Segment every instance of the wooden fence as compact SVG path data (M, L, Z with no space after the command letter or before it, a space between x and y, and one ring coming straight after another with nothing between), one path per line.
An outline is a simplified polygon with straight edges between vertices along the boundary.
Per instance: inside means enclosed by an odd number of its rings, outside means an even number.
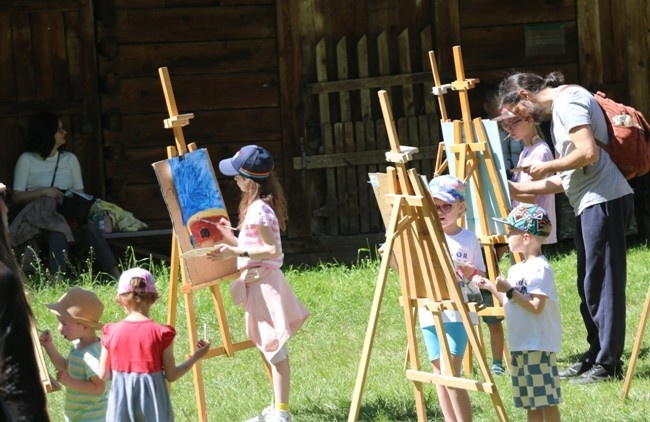
M312 218L324 218L327 223L321 234L332 235L348 235L380 232L384 229L367 176L369 172L384 172L386 167L385 153L390 149L377 95L378 90L389 91L401 145L418 147L420 151L413 165L420 174L432 177L440 136L440 127L436 100L431 93L433 82L427 54L432 47L431 27L427 26L419 34L419 39L414 40L407 29L393 37L387 32L381 32L370 49L366 35L360 38L351 52L348 48L348 39L342 38L332 47L323 39L315 47L317 82L307 86L307 94L317 101L319 134L320 139L309 142L318 146L317 154L294 157L294 168L312 172L311 176L321 182L316 184L326 200L323 206L312 211ZM335 65L336 69L330 78L327 70ZM333 57L328 55L328 51L334 51Z

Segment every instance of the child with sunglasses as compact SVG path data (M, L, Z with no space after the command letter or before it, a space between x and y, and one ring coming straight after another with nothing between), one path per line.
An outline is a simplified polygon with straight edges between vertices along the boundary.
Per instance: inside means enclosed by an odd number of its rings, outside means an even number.
M467 189L462 181L453 176L446 175L432 178L429 187L456 271L460 281L464 299L468 301L481 298L478 287L474 284L472 289L471 279L475 275L485 275L485 265L480 245L474 233L458 225L459 218L466 212L465 194ZM452 358L452 366L451 371L455 377L460 376L462 361L468 342L468 336L458 311L443 311L443 322ZM446 420L471 420L472 416L469 393L465 390L436 385L440 406ZM419 321L428 355L433 367L434 373L449 373L448 369L441 367L439 338L435 329L433 316L430 311L420 308L418 313ZM478 316L472 312L470 316L474 324L478 324Z

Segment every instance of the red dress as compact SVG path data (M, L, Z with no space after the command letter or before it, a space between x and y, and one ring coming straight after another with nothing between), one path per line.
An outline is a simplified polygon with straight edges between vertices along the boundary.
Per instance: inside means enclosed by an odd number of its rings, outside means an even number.
M102 344L109 352L112 375L112 380L107 412L107 420L118 422L124 421L141 420L172 421L173 415L169 394L165 380L162 355L165 349L172 344L176 334L174 327L159 324L151 320L137 321L124 321L106 324L103 328Z

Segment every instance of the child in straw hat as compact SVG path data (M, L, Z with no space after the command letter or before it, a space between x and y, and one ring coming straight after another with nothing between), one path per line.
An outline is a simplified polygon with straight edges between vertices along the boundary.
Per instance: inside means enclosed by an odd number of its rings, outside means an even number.
M100 322L104 309L104 305L94 292L78 287L71 287L56 303L45 304L59 321L58 330L72 345L67 359L61 355L54 344L51 334L47 329L40 337L40 341L57 371L57 381L66 387L64 413L67 421L105 421L106 415L108 392L105 383L99 376L99 360L101 352L101 344L95 332L103 327Z

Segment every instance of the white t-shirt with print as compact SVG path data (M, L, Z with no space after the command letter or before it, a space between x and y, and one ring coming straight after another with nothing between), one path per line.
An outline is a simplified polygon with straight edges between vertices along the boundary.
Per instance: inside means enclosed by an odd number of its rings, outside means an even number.
M445 235L451 256L452 261L462 263L472 263L476 269L484 273L486 269L480 245L476 236L472 231L463 228L460 232L454 235ZM432 312L421 306L418 311L419 322L421 327L434 326L434 320ZM456 311L443 311L443 322L461 322L460 312ZM478 324L478 319L476 313L469 313L473 324Z
M504 304L504 310L508 331L508 342L510 351L541 351L559 353L561 345L561 322L559 302L552 268L544 256L530 257L529 258L511 267L508 273L508 280L515 289L523 294L533 294L547 296L542 313L535 314L524 308L515 301L507 300Z

